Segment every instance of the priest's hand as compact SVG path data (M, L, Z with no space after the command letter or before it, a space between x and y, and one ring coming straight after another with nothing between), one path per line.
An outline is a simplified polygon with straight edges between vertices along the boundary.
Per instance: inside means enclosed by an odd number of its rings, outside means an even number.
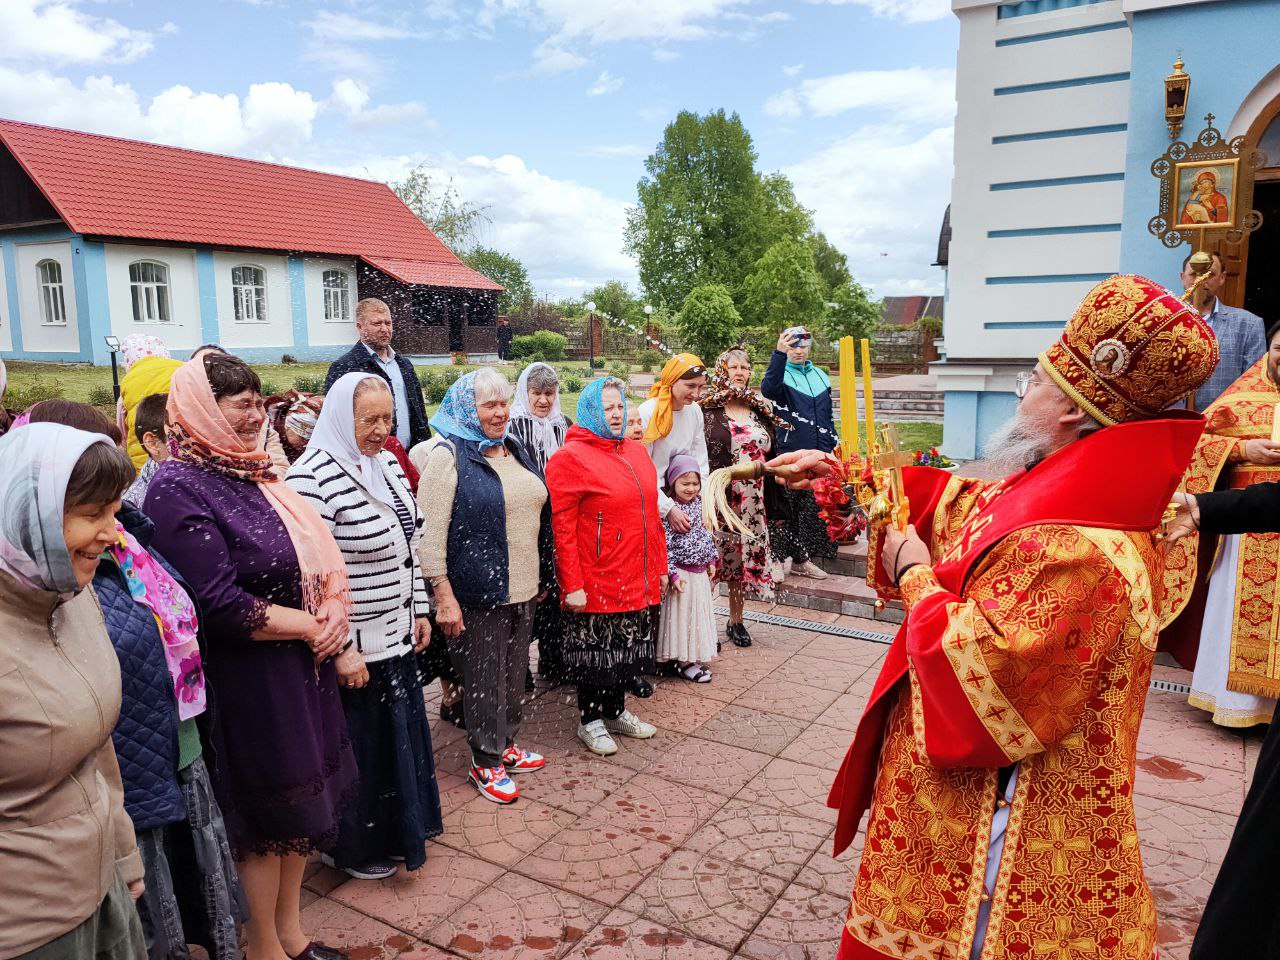
M1244 451L1246 461L1252 464L1267 466L1280 464L1280 444L1267 439L1252 439L1245 442Z
M1179 492L1173 495L1172 503L1176 505L1176 512L1173 520L1164 526L1163 533L1163 542L1166 547L1188 535L1197 532L1199 528L1199 511L1197 501L1193 495Z
M908 567L914 565L931 565L931 559L929 550L917 533L914 525L909 525L906 531L900 531L891 524L884 529L881 535L880 561L889 579L896 584L902 572Z
M818 450L801 450L783 454L767 462L766 469L777 477L778 481L794 489L810 489L813 480L830 475L834 462L830 455Z

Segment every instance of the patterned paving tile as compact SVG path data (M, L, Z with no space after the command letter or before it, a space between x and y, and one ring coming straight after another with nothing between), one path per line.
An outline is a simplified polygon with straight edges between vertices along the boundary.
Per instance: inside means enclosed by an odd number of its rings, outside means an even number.
M846 732L837 727L815 723L807 728L778 755L783 758L816 766L820 766L833 771L838 770L853 739L852 731Z
M448 916L477 895L506 872L502 868L439 844L433 844L425 866L412 874L402 871L393 879L382 881L351 880L331 894L334 900L404 931L420 936L441 919Z
M343 872L327 866L322 863L317 857L309 862L304 872L303 887L321 896L326 895L344 883L350 878Z
M1236 817L1234 812L1215 811L1189 806L1149 795L1137 794L1134 799L1139 833L1143 844L1183 856L1220 863L1223 858L1235 827Z
M1239 732L1213 726L1206 713L1204 722L1198 726L1179 725L1172 730L1160 719L1146 720L1141 727L1138 746L1139 756L1161 755L1179 761L1187 761L1243 773L1245 758L1245 737Z
M832 831L828 823L783 811L770 809L733 799L685 843L686 848L757 870L790 882L808 861L814 851L824 844Z
M302 927L306 934L314 940L344 950L352 960L389 960L421 945L413 938L387 924L323 897L304 908L301 913Z
M740 948L741 953L758 960L826 960L831 956L834 945L839 942L848 906L841 898L793 884L782 895Z
M808 817L834 823L836 812L824 804L836 771L814 767L784 759L774 759L736 795L735 799L793 812Z
M657 758L644 772L685 783L728 796L734 794L756 775L769 761L769 756L736 746L690 736Z
M727 706L694 732L695 737L743 748L775 757L806 730L806 725L804 721L781 715L752 710L732 704Z
M633 770L617 761L617 757L601 758L591 754L579 744L580 751L556 757L540 773L524 776L520 781L521 801L534 800L580 816L612 794L633 776Z
M623 910L614 910L567 956L572 960L729 960L729 951Z
M585 815L588 820L609 824L650 839L658 840L671 846L680 846L707 821L716 816L727 798L707 790L640 772Z
M748 627L753 639L753 649L759 648L764 650L788 653L798 652L810 641L806 633L788 628L754 622ZM815 620L823 614L819 611L809 611L811 618Z
M647 876L671 854L671 848L661 842L630 833L614 825L583 820L566 829L522 861L518 868L521 873L557 887L612 905L617 905Z
M697 685L685 682L682 689L672 684L662 684L655 691L654 695L635 711L639 716L660 727L679 733L688 734L707 721L725 706L722 702L703 697L694 689Z
M1160 960L1188 960L1191 946L1199 922L1192 919L1186 919L1159 917L1158 935Z
M846 734L851 741L864 709L870 690L866 689L858 692L842 694L824 711L813 721L817 724L835 728Z
M576 819L575 815L522 796L519 802L508 806L502 806L477 795L444 818L445 833L440 838L442 844L504 866L513 866L526 855ZM549 774L545 770L543 774L534 774L521 778L521 788L534 777Z
M464 772L445 772L437 769L436 781L440 794L442 813L446 817L456 809L476 798L478 794L476 787L468 780Z
M858 664L870 669L878 665L889 649L889 645L840 636L818 634L801 649L802 655L843 663ZM862 621L863 626L857 628L882 633L886 632L885 625L870 621Z
M752 869L689 850L676 852L622 904L623 908L730 949L735 949L768 911L786 886L784 881Z
M609 910L604 906L517 874L508 874L429 930L425 936L428 941L464 957L485 958L501 957L505 960L554 960L573 950Z
M1148 883L1155 898L1158 916L1198 921L1218 871L1218 864L1197 860L1143 845L1142 856Z
M1242 773L1189 762L1175 760L1159 755L1138 758L1135 790L1140 793L1214 811L1237 811L1243 799L1244 782Z
M850 896L860 860L865 836L860 829L849 848L837 858L832 857L832 839L830 833L795 878L797 883L842 898L847 902Z
M813 722L842 695L838 692L819 689L811 685L782 680L772 676L759 682L736 701L738 706L791 717L807 722Z
M658 725L658 732L654 737L646 740L638 740L623 738L615 738L619 748L618 753L608 758L610 762L633 771L639 771L645 769L657 759L673 750L686 739L686 735L663 727L646 713L638 713L641 718Z
M809 656L803 650L783 663L773 675L781 679L801 684L808 684L818 688L843 693L854 683L863 677L870 668L865 665L850 661L840 661Z

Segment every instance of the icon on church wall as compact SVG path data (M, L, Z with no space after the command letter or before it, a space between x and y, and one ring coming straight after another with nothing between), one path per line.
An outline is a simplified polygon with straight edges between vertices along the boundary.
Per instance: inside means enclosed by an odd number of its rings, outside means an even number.
M1238 157L1227 160L1204 161L1178 164L1176 169L1178 226L1184 229L1210 229L1234 226L1234 202Z

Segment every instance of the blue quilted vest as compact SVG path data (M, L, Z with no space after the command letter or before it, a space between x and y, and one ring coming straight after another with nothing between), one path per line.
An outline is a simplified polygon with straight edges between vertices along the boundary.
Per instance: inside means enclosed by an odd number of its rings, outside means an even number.
M160 632L152 613L132 598L120 568L110 559L102 560L92 581L121 667L122 695L120 715L113 734L124 790L124 806L136 830L146 830L187 819L177 775L179 754L177 702L164 654ZM152 525L143 513L126 503L116 518L145 547L150 541ZM153 553L176 579L174 569Z

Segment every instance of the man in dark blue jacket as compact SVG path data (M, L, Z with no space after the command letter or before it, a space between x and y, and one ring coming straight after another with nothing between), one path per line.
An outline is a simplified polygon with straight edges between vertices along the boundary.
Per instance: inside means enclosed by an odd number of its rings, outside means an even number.
M362 372L377 375L387 381L392 390L395 414L395 436L407 450L431 437L422 389L411 362L391 347L393 328L391 313L385 302L375 298L363 298L356 305L355 323L361 341L332 363L327 373L324 387L326 394L337 379L350 372Z

